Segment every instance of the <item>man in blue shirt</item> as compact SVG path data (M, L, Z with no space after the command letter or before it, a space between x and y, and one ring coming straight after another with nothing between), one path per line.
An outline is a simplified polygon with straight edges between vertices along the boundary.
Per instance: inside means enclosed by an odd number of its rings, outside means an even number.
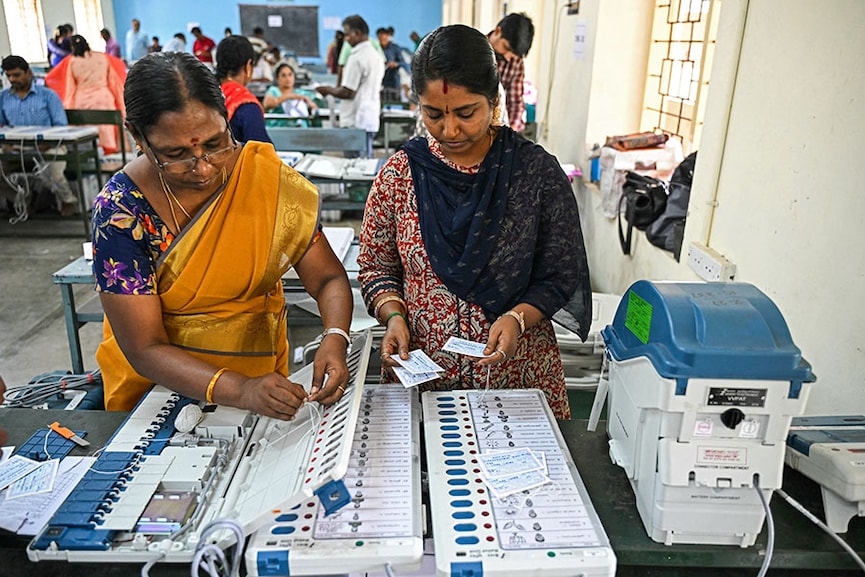
M57 94L48 88L36 85L33 81L32 72L26 60L19 56L11 55L3 59L0 65L11 85L9 89L0 92L0 126L68 126L66 114L61 101ZM47 168L42 172L40 180L49 186L57 199L61 214L65 216L75 214L78 210L78 201L64 175L66 161L52 161L47 163ZM40 151L49 159L55 155L66 155L66 149L63 145L51 148L44 144ZM28 172L27 166L13 168L13 170Z
M126 34L126 60L127 66L131 68L135 62L148 54L148 49L149 45L148 36L141 28L139 19L132 19L131 23L132 27Z

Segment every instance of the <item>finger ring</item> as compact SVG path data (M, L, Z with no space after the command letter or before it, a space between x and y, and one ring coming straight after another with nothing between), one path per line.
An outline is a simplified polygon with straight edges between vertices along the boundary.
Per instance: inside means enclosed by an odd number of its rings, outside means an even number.
M343 394L344 392L345 394L345 388L343 386L339 385L337 385L337 388L341 390Z
M500 349L497 349L496 352L501 354L502 356L502 361L503 361L507 360L507 355L505 351Z

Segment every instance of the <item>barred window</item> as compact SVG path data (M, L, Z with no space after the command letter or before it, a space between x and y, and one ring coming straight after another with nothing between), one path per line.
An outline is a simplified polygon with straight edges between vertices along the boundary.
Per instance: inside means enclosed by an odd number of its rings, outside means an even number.
M661 132L680 139L685 155L698 147L705 109L705 103L721 5L721 0L656 0L641 124L641 130Z

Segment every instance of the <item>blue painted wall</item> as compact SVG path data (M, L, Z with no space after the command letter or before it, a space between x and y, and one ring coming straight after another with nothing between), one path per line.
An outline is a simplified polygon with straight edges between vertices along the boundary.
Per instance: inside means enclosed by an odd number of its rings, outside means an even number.
M158 36L163 45L177 32L184 32L187 37L187 48L190 52L195 37L188 33L187 25L190 21L198 23L204 33L218 43L223 36L225 27L230 27L235 34L241 33L239 3L220 0L114 0L113 4L116 27L115 35L125 52L125 35L133 18L140 19L142 30L149 36ZM319 30L320 58L301 57L302 62L323 63L328 45L334 37L334 30L324 30L324 18L334 17L341 21L346 16L357 13L366 20L372 37L377 28L391 26L395 29L394 41L402 47L413 47L408 35L413 29L422 36L442 24L442 0L400 0L365 2L353 0L323 0L317 3L311 2L296 3L292 2L279 3L263 0L244 0L242 4L301 6L319 5Z

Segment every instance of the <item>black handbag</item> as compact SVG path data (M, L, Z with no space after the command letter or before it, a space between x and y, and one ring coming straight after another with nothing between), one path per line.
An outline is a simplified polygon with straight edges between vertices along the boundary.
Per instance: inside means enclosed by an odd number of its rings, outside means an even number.
M683 160L673 173L668 188L668 194L665 211L645 229L645 234L650 243L662 249L672 252L676 260L680 262L680 256L693 176L696 160L696 150Z
M618 232L621 247L625 255L630 255L633 227L644 230L665 211L667 199L667 191L664 181L628 171L620 200L618 215ZM623 230L622 216L623 212L627 223L627 232Z

